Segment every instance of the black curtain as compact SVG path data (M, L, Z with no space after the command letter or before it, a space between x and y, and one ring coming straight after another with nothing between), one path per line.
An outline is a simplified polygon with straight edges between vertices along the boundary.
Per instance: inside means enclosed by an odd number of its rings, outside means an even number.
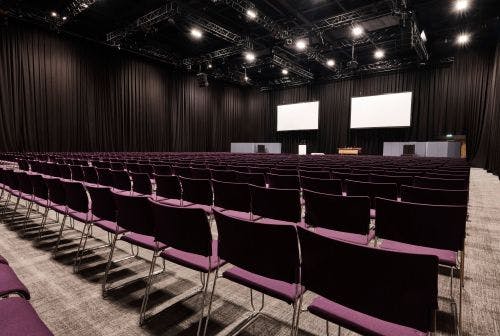
M231 141L245 141L245 133L240 132L247 109L247 89L213 82L209 88L199 88L195 77L182 73L177 73L163 64L149 62L132 55L86 41L68 38L24 24L11 21L8 26L0 27L0 150L9 151L228 151Z

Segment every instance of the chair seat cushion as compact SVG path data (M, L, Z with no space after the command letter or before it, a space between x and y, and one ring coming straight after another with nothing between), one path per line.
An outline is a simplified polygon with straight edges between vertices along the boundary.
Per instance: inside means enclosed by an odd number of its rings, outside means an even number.
M265 277L256 274L237 267L233 267L223 273L223 277L245 286L286 302L290 304L294 302L304 291L304 287L297 288L297 284L291 284L286 282Z
M374 235L373 230L367 235L352 233L334 230L323 228L318 227L313 230L318 234L330 238L347 242L360 245L367 245Z
M204 210L204 212L208 215L212 214L213 213L213 209L212 206L208 205L200 204L191 204L186 207L191 208L198 208Z
M379 247L383 249L394 251L409 253L430 255L434 255L438 257L440 263L448 266L453 267L457 266L457 252L448 250L434 248L408 244L390 240L384 240L379 240Z
M66 205L62 205L53 203L50 203L49 206L50 209L60 213L66 213L67 209L67 207Z
M78 221L83 223L87 222L91 222L93 221L92 214L90 211L85 213L85 212L74 211L70 211L69 213L68 211L68 216Z
M7 259L3 258L5 257L0 256L0 264L7 264L8 266L8 262Z
M257 223L270 224L289 225L296 225L299 223L286 221L273 219L270 218L262 217L254 221Z
M28 290L25 286L19 279L12 268L6 264L0 264L0 297L9 294L17 293L28 299L30 298L30 294Z
M153 251L157 250L157 246L154 237L140 234L132 232L130 232L119 238L122 240L134 245L142 247L147 249ZM159 250L163 250L167 246L165 244L161 243L159 243Z
M48 200L46 199L40 198L36 196L35 197L34 195L33 200L34 203L43 207L46 207L48 204Z
M104 220L99 220L101 219L97 220L92 224L98 227L107 232L121 234L126 232L128 231L120 227L115 222Z
M222 212L225 215L240 219L249 220L250 218L250 212L245 212L233 210L230 210L215 206L214 209L218 211L218 212Z
M29 302L22 298L14 297L0 300L0 320L0 329L2 335L17 336L22 336L26 335L35 336L51 336L53 335L39 317Z
M408 327L385 321L359 312L338 304L323 297L316 297L308 308L308 310L313 314L331 322L337 324L350 330L363 335L378 336L425 336L427 333Z
M21 196L20 194L21 199L28 201L32 201L33 197L33 195L31 194L21 193Z
M162 204L174 206L181 206L181 200L179 199L169 199L159 196L155 196L157 197L151 198L155 201Z
M174 248L167 248L159 255L165 259L180 265L190 268L194 270L199 271L206 273L210 272L225 263L223 260L219 260L217 252L218 242L217 240L212 240L212 256L209 264L209 258L204 256L179 250Z

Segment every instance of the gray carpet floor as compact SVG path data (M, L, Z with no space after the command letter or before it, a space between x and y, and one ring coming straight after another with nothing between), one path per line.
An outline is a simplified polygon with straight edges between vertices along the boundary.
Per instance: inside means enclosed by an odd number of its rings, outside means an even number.
M59 255L54 259L51 254L59 226L55 223L49 224L48 229L39 242L35 242L40 215L35 215L28 221L23 235L23 207L12 218L0 223L0 254L6 257L20 278L32 292L31 302L40 316L55 335L195 335L200 295L166 308L172 298L200 285L199 274L171 263L166 262L166 271L156 277L151 293L150 311L156 313L143 327L138 327L138 317L145 285L145 281L139 281L110 292L104 300L101 295L101 282L107 258L108 249L99 249L91 252L85 256L81 270L77 275L72 272L73 257L81 232L73 230L65 231ZM463 335L500 335L500 182L498 178L479 169L472 169L471 176L469 216L466 245L465 282L463 305ZM249 290L223 279L219 279L215 293L213 311L208 330L208 335L216 335L250 310ZM288 335L292 308L283 302L266 297L265 314L261 316L244 331L242 335ZM454 335L452 306L448 300L449 278L444 271L440 278L440 309L437 323L438 335ZM148 274L150 254L140 252L144 260L132 259L113 267L110 280L118 285L131 278ZM326 335L325 322L306 312L301 315L300 335ZM131 252L127 244L121 243L116 259ZM306 293L303 308L314 298L313 293ZM96 228L93 235L102 240L107 240ZM88 245L95 246L102 244L100 240L91 240ZM342 330L342 335L356 335L348 330ZM455 295L458 299L458 281L455 281ZM367 273L366 280L368 284L372 275ZM75 223L76 229L81 230L81 224ZM336 331L336 327L330 324L330 330Z

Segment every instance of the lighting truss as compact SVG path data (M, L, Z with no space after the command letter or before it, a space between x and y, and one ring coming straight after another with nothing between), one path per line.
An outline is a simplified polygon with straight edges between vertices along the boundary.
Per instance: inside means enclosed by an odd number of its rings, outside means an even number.
M213 51L198 57L186 59L182 62L185 64L192 64L198 62L204 62L212 60L217 59L225 58L233 55L240 54L246 50L252 50L252 43L248 39L244 39L246 40L241 41L237 44L224 48Z
M209 32L217 36L222 39L231 43L236 43L240 42L243 38L239 35L221 26L202 17L196 16L189 14L188 13L185 17L186 20L192 24L193 24L204 30Z
M149 45L140 45L136 43L124 43L123 49L127 50L144 55L175 66L180 66L181 61L177 54L171 53L155 46Z
M149 27L154 25L165 20L175 17L179 13L177 4L170 0L167 4L148 13L134 21L133 23L124 28L116 30L107 34L106 39L107 43L113 45L119 45L120 41L122 40L130 34L139 30L145 27Z
M271 60L272 63L283 68L287 69L291 72L308 79L314 79L314 74L309 71L292 61L275 54L273 54Z
M429 59L429 55L424 42L421 37L419 29L416 20L414 13L410 17L410 25L411 41L411 45L414 50L419 58L420 61L428 61Z
M78 15L82 12L86 10L93 5L96 1L97 0L74 0L66 7L65 11L65 14L67 18L67 20L63 20L58 23L62 25L67 22L72 18Z

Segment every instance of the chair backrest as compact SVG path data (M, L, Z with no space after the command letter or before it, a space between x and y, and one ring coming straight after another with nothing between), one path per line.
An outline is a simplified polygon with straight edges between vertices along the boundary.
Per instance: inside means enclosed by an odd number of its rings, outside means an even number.
M114 196L117 212L117 225L132 232L150 236L154 236L154 223L153 221L151 204L146 196L138 196L126 195L122 193L117 193L113 192L113 198Z
M370 180L370 176L367 172L366 174L346 173L336 172L332 171L331 176L332 174L332 178L339 179L343 181L347 180L356 181L367 182Z
M300 189L300 180L298 175L283 175L271 174L267 174L267 178L269 185L270 188L289 189Z
M232 170L211 170L211 178L214 180L225 182L237 182L237 172Z
M151 181L148 173L132 173L134 172L128 174L132 177L133 187L132 191L139 193L148 195L152 194L152 188Z
M342 195L342 184L341 180L337 179L322 179L318 178L308 177L301 176L300 181L301 179L301 185L302 189L305 189L317 192L335 195Z
M303 189L303 194L306 209L305 216L305 223L314 227L320 227L340 231L367 235L369 231L370 221L370 199L366 196L339 196L315 192Z
M396 183L376 183L357 181L345 180L344 185L347 196L366 196L370 197L371 203L371 207L375 209L375 198L378 197L389 199L397 199L398 192Z
M209 179L195 179L183 177L179 177L181 183L182 191L182 200L197 204L208 205L213 205L213 194L211 184Z
M259 275L270 278L296 284L300 283L299 256L299 250L296 229L294 225L284 225L262 224L227 216L217 211L214 211L218 234L218 253L219 257L236 266Z
M425 188L410 186L403 185L401 188L401 200L407 202L427 204L446 205L468 205L469 191L467 190L458 190L436 189Z
M30 169L30 166L27 160L18 160L18 165L20 170L27 171L31 170Z
M130 174L132 172L139 173L140 171L139 164L135 163L127 163L126 166L126 168Z
M97 171L95 167L89 166L83 166L82 168L84 176L84 181L88 183L92 183L97 184L99 181Z
M250 212L250 189L248 184L244 183L237 183L225 182L214 180L213 179L212 184L214 195L214 206L216 206L228 210L232 210L244 212Z
M196 179L210 179L211 177L211 173L209 169L205 168L191 168L191 176L189 177Z
M402 185L412 185L413 183L413 177L411 176L402 176L386 175L374 174L370 174L370 181L374 183L396 183L399 189Z
M42 176L40 175L34 174L30 174L29 177L31 181L31 183L33 187L33 195L41 199L48 200L48 188Z
M237 175L237 182L242 183L246 183L258 186L264 187L266 186L266 182L264 173L256 173L238 172Z
M170 247L187 252L196 254L208 257L212 255L212 238L209 221L204 211L199 208L175 207L160 204L150 200L153 214L155 240L163 243Z
M154 173L154 168L152 164L147 163L143 163L139 164L139 172L142 173L148 174L149 178L152 179L155 172Z
M298 170L295 168L272 168L271 171L272 174L281 175L298 175Z
M84 181L84 175L82 167L78 165L71 165L70 167L72 179L76 181Z
M91 201L92 214L100 219L109 221L116 222L116 217L117 213L115 201L112 191L109 187L95 186L87 186Z
M247 168L250 173L261 173L265 174L269 172L270 170L270 168L266 167L253 167L251 166Z
M292 222L300 222L301 218L300 191L295 189L282 189L268 188L250 185L251 197L251 208L252 214L277 220Z
M130 177L127 171L123 170L111 170L111 172L113 179L113 187L120 190L129 191L131 190L131 182Z
M172 168L174 172L174 174L180 177L191 177L191 169L190 167L172 166Z
M416 176L414 180L414 186L418 187L427 188L438 189L442 189L461 190L468 189L468 181L464 179L447 179L427 177Z
M120 171L125 169L125 164L122 162L111 162L111 169L113 170Z
M89 202L86 190L81 182L76 182L62 181L66 196L66 205L71 209L75 211L86 213L89 211Z
M108 168L97 168L98 178L98 183L103 186L108 186L112 187L114 185L113 176L110 169Z
M31 181L27 173L23 171L21 172L14 172L15 175L19 182L19 190L25 195L33 195L33 187L31 183Z
M57 167L59 171L60 177L66 179L70 179L72 178L71 174L71 170L69 165L65 164L58 164Z
M62 205L66 205L66 195L64 187L62 181L58 178L44 178L44 180L48 188L49 192L49 199L52 204Z
M330 179L330 172L326 170L300 170L299 173L301 177L301 178L305 177L321 179Z
M172 175L173 173L172 167L169 165L155 165L153 166L154 172L154 174L159 175Z
M154 177L156 182L156 196L158 196L170 199L181 199L182 195L181 194L181 187L180 182L178 176L174 175L156 175L155 173Z
M402 325L426 332L433 330L433 318L434 312L438 307L438 258L430 255L400 253L352 244L325 237L299 227L298 231L301 249L302 265L302 284L309 290L338 304L359 312L390 322ZM374 277L370 277L370 285L366 284L366 274L378 274Z
M376 205L377 216L376 225L376 234L378 238L387 239L410 244L435 248L457 251L462 250L464 245L467 211L467 206L437 205L433 205L395 201L379 198L377 198Z

